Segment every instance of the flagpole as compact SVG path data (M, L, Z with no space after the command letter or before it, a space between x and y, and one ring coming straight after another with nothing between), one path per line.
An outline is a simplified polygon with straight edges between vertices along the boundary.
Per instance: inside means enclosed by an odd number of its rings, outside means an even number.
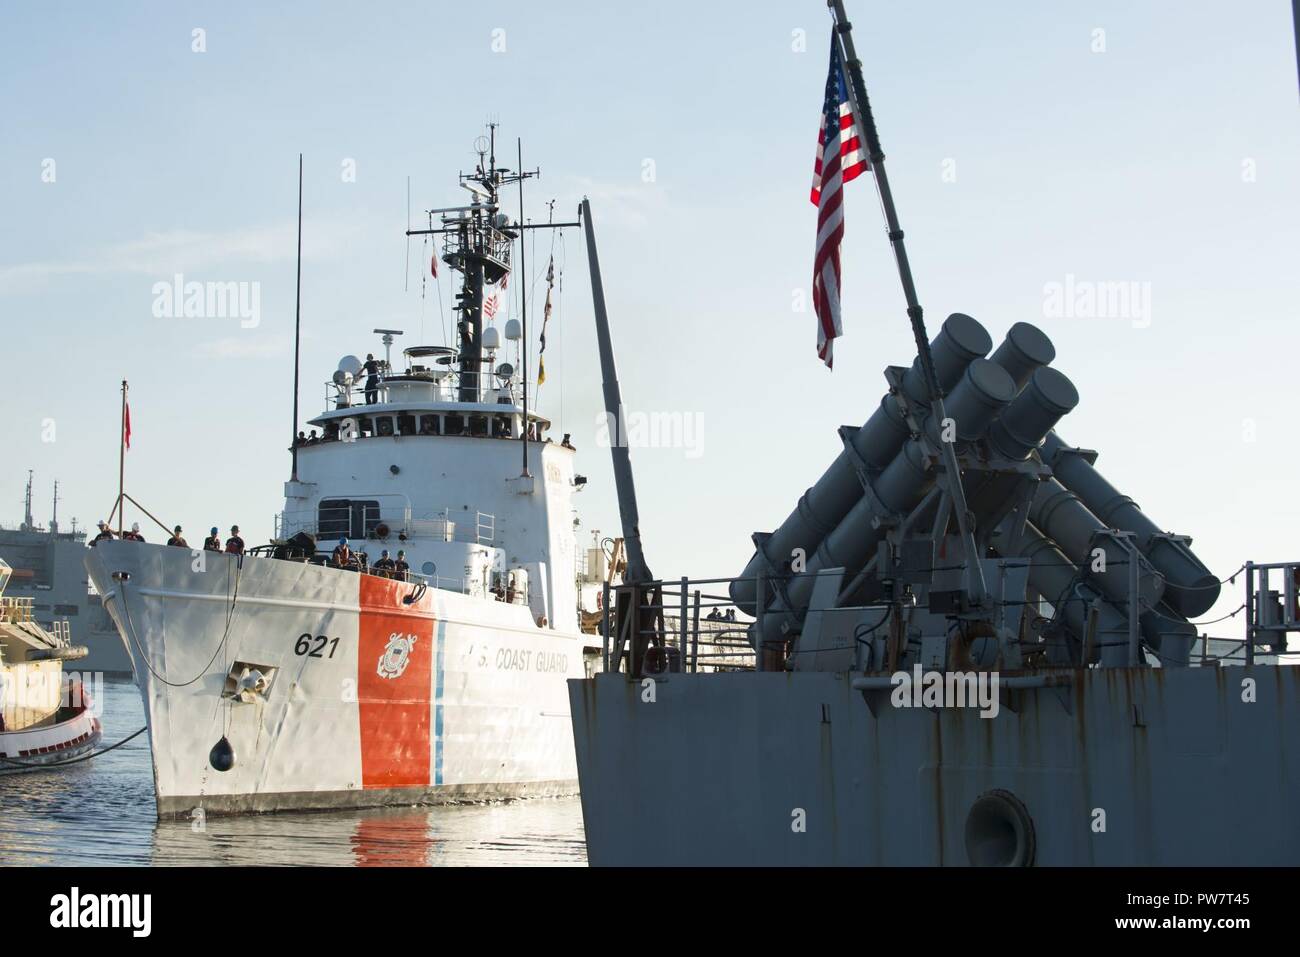
M126 434L127 396L128 385L127 380L122 380L121 390L122 394L120 421L119 466L119 493L117 502L118 536L120 540L123 531L124 511L123 501L124 497L124 469Z
M942 423L946 417L929 342L904 243L904 234L897 215L885 168L885 158L872 114L859 59L856 54L851 25L847 18L842 0L827 0L835 21L834 32L839 44L841 56L849 75L848 91L857 125L867 140L868 150L888 228L888 235L894 254L926 386L931 398L931 413L937 423ZM977 604L986 600L987 592L977 550L970 532L970 519L953 442L940 442L946 476L947 491L953 503L965 554L968 578L967 589Z

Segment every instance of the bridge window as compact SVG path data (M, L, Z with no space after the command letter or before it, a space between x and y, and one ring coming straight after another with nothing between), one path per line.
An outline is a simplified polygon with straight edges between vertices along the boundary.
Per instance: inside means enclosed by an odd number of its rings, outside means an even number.
M372 500L326 499L321 501L318 510L317 536L321 539L335 539L342 536L357 539L364 539L371 530L380 523L380 510L378 501Z

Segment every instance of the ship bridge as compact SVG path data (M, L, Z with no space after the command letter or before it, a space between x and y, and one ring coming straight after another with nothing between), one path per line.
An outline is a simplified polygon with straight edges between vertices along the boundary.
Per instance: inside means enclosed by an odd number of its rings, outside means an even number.
M467 375L459 369L462 358L454 348L439 346L414 346L403 350L404 368L394 372L388 359L381 363L381 372L371 388L359 359L345 356L331 381L326 383L325 410L309 423L319 429L318 443L381 436L465 436L502 439L521 439L525 431L525 415L520 385L510 362L495 363L494 355L498 342L490 328L487 333L488 355L481 360L483 372ZM526 420L530 439L544 442L551 426L550 420L529 410Z
M529 607L533 622L570 629L578 623L572 497L587 481L573 472L574 448L548 437L551 421L525 408L522 384L511 363L497 361L501 344L493 328L486 330L478 372L464 372L465 355L447 346L411 346L368 367L354 356L345 356L326 386L325 409L311 420L312 435L295 439L296 474L285 484L285 508L276 518L275 541L284 543L305 532L322 544L316 559L326 560L334 541L345 536L364 564L376 562L382 550L403 550L412 576L438 588L486 598L508 594ZM506 324L506 341L514 338L513 322ZM396 330L381 331L388 347ZM520 469L525 445L528 465Z

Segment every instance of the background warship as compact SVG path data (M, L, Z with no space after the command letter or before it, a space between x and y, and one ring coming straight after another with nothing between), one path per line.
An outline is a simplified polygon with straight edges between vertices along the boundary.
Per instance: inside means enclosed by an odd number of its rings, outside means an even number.
M13 569L7 592L13 597L29 599L32 619L46 631L54 631L57 623L65 623L71 643L87 648L87 655L77 666L84 671L126 676L132 674L131 662L108 615L103 608L98 594L90 587L84 564L86 532L78 528L75 519L66 530L60 526L58 518L58 482L54 483L51 520L47 528L38 524L33 515L33 479L29 471L23 521L17 528L0 527L0 557Z

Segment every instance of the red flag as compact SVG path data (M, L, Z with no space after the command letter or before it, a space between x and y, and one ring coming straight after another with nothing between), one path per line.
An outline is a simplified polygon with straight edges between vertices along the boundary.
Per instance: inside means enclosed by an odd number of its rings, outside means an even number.
M431 259L431 266L432 276L436 278L438 274L437 264L438 258L436 252Z
M124 434L125 446L128 450L130 448L131 430L131 424L129 406L129 401L124 406Z

